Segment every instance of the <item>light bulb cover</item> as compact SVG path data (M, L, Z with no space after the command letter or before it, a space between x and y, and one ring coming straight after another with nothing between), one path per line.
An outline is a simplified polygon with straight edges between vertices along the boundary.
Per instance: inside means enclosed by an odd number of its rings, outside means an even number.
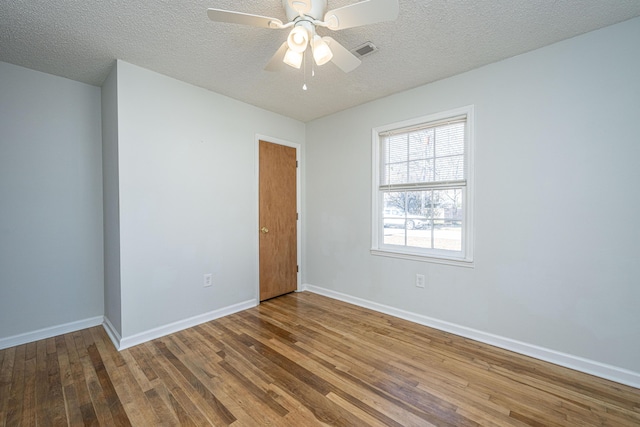
M319 36L315 35L313 38L311 45L312 46L313 56L316 63L319 66L323 65L330 61L333 57L333 54L327 43Z
M291 31L288 37L287 42L289 49L295 52L301 53L305 51L308 45L309 39L309 32L305 27L301 26L295 26Z
M295 68L299 69L301 66L303 59L303 54L299 52L294 51L290 49L288 49L283 59L283 62L288 65Z

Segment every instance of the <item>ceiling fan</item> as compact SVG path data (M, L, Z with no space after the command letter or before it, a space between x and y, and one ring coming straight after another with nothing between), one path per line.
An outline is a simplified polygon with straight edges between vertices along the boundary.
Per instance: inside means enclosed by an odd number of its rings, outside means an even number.
M299 69L303 61L305 51L310 47L315 62L319 66L331 61L346 73L352 71L360 65L361 61L342 45L329 36L321 37L316 32L316 27L323 27L332 30L339 30L396 19L399 12L398 0L366 0L353 4L327 11L327 0L282 0L288 21L287 24L276 18L212 8L208 8L208 16L212 21L247 25L272 29L291 29L287 39L276 52L264 69L277 72L285 64Z

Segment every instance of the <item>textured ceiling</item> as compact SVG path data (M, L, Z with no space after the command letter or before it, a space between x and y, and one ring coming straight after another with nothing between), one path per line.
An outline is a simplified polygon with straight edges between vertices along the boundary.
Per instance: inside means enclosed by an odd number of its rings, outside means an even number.
M60 0L1 0L0 5L0 60L94 85L101 86L116 58L305 122L338 111L397 92L415 87L550 44L595 29L640 16L640 0L401 0L398 20L334 32L332 36L349 49L371 40L380 50L363 59L362 66L346 75L331 63L316 69L315 78L307 77L308 91L302 91L303 71L291 69L275 73L262 70L272 55L286 38L287 30L274 30L212 22L207 18L206 9L212 7L275 17L287 22L280 0L120 0L98 1ZM353 3L357 0L328 0L330 9ZM324 36L331 32L318 30Z

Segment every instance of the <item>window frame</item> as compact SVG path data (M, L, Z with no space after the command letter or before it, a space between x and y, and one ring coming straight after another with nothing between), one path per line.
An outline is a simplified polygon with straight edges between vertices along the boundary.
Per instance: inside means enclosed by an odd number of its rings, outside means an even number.
M469 267L474 267L473 256L474 216L473 217L474 194L474 105L467 106L380 126L372 129L372 193L371 254L373 255ZM462 189L463 206L462 223L462 252L434 249L384 244L384 225L383 220L384 197L385 191L380 188L380 179L382 172L382 142L381 133L411 128L445 121L462 116L466 116L464 151L465 178L466 184Z

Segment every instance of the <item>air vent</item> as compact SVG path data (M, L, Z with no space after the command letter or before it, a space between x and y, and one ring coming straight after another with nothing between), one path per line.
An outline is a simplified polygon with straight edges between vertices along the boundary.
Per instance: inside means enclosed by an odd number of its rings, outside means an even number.
M374 53L374 52L378 51L378 49L374 44L370 42L367 42L351 50L351 53L360 58L367 56Z

